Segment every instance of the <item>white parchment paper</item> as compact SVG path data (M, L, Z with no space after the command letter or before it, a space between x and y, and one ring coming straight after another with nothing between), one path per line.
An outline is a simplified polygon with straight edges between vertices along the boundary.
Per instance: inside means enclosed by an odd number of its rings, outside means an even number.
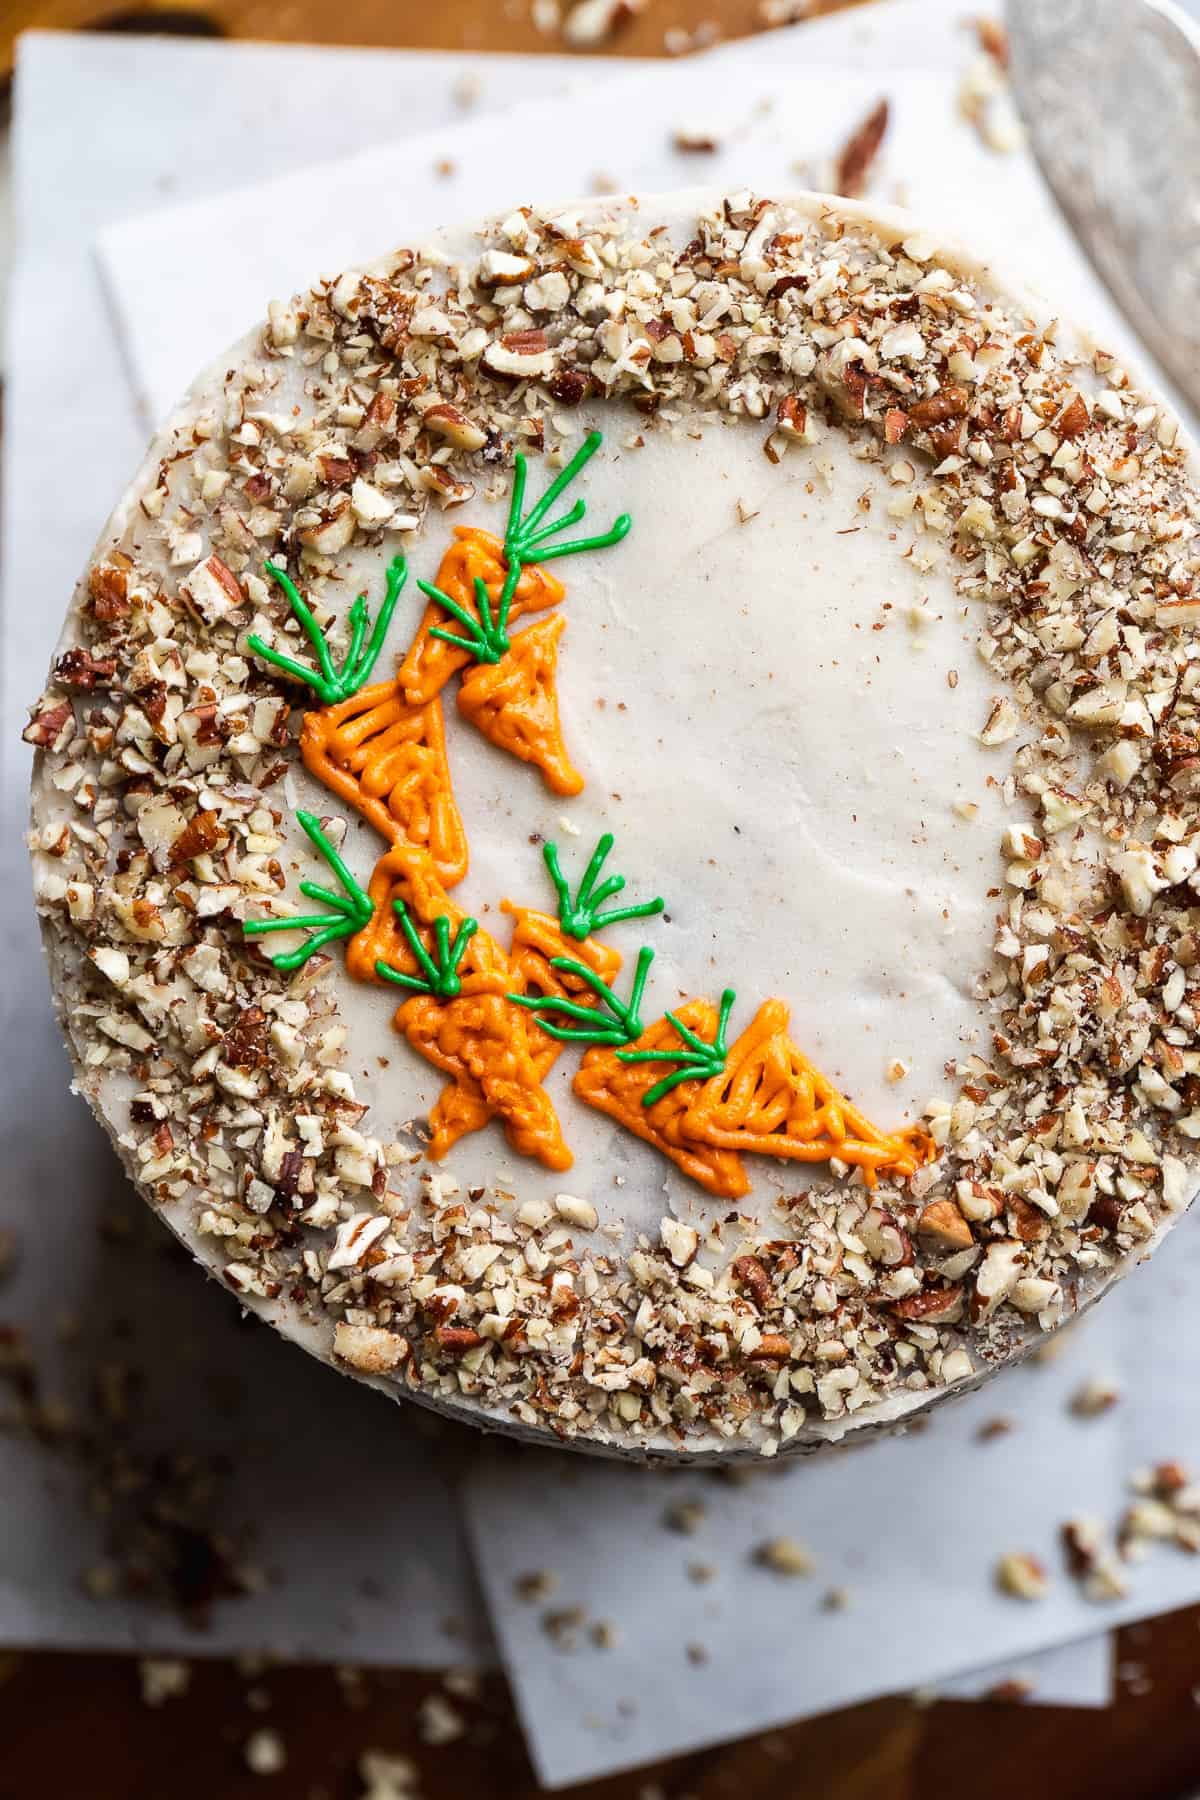
M1057 1534L1067 1518L1090 1513L1114 1522L1134 1467L1169 1457L1197 1461L1200 1441L1194 1396L1200 1373L1200 1338L1187 1299L1200 1272L1200 1217L1183 1222L1161 1256L1074 1330L1052 1360L1002 1375L985 1390L940 1410L921 1431L815 1462L758 1472L742 1487L700 1473L655 1480L618 1467L586 1467L560 1453L496 1455L467 1478L467 1513L484 1590L544 1782L559 1785L889 1691L935 1683L979 1654L1008 1665L1036 1646L1070 1642L1089 1630L1171 1609L1200 1598L1197 1560L1165 1548L1129 1569L1129 1597L1097 1609L1064 1574ZM1012 1600L990 1584L995 1559L1009 1550L1030 1550L1053 1574L1049 1595L1033 1605ZM1118 1379L1127 1398L1102 1418L1081 1420L1069 1412L1070 1396L1092 1375ZM812 1553L813 1574L787 1579L755 1563L756 1548L776 1537L788 1537ZM554 1648L545 1614L581 1607L585 1620L573 1649ZM706 1514L696 1533L682 1538L663 1522L668 1508L682 1500L699 1500ZM557 1577L552 1598L531 1605L518 1599L520 1578L539 1569ZM599 1649L587 1633L591 1621L611 1621L617 1642ZM1009 1433L984 1440L980 1429L998 1418L1012 1422ZM698 1584L688 1573L696 1561L715 1569L711 1581ZM827 1609L829 1589L845 1589L845 1608ZM701 1644L707 1660L693 1665L688 1645Z
M1065 1640L1095 1626L1096 1615L1066 1593L1040 1610L991 1599L986 1575L990 1558L1004 1548L1031 1547L1052 1556L1056 1520L1084 1505L1116 1507L1123 1470L1140 1447L1127 1442L1117 1414L1084 1428L1066 1418L1062 1389L1038 1381L1054 1367L1015 1379L1033 1384L1009 1401L997 1387L984 1400L995 1410L1021 1409L1023 1432L983 1448L948 1414L936 1461L921 1438L863 1453L874 1458L901 1454L908 1458L893 1477L876 1463L870 1482L839 1472L853 1461L797 1470L778 1484L758 1480L748 1489L721 1489L700 1543L664 1533L658 1515L680 1486L572 1461L563 1473L544 1473L545 1458L506 1457L468 1476L470 1533L506 1660L518 1687L539 1762L547 1779L561 1782L840 1703L858 1695L937 1678L991 1650L1023 1668L1036 1645ZM53 1105L63 1078L28 932L17 961L30 969L28 992L17 994L12 1024L32 1050L10 1133L21 1156L34 1118L43 1150L38 1160L6 1165L18 1174L9 1206L27 1215L28 1264L42 1264L48 1210L63 1254L6 1312L12 1317L33 1303L49 1329L54 1307L79 1262L88 1271L74 1291L83 1311L94 1314L89 1295L119 1280L131 1282L124 1310L161 1333L166 1423L183 1408L219 1441L219 1415L206 1397L205 1371L214 1368L221 1334L229 1335L227 1367L242 1393L234 1437L250 1448L248 1486L224 1502L226 1520L239 1533L245 1519L254 1554L270 1565L261 1531L273 1542L283 1578L272 1584L273 1632L312 1652L396 1660L446 1660L443 1611L471 1618L471 1592L448 1516L441 1464L432 1463L426 1439L405 1429L399 1417L275 1344L230 1323L230 1303L187 1270L163 1273L172 1260L161 1251L80 1254L97 1217L96 1170L110 1166L83 1108ZM287 115L299 118L325 76L319 53L154 44L149 70L154 98L135 125L146 133L136 153L131 119L103 124L125 140L125 159L116 153L86 205L68 196L74 234L55 223L47 199L69 177L27 132L18 149L27 256L16 298L14 345L19 349L8 433L10 535L4 549L9 618L14 618L14 592L45 594L45 603L8 635L7 712L35 691L65 595L113 494L136 459L142 439L111 343L105 336L102 304L87 259L88 240L117 214L153 204L158 181L172 170L187 169L213 191L245 175L244 161L256 154L255 171L269 175L288 166ZM888 160L888 179L903 183L913 204L933 212L938 195L917 188L930 174L922 148L928 141L923 120L954 132L953 174L959 200L948 194L940 211L978 239L983 225L966 215L980 209L994 218L999 194L1011 193L1025 243L1057 244L1065 284L1088 280L1080 259L1064 253L1057 226L1024 159L990 157L953 118L953 75L968 54L941 4L921 7L920 35L913 37L913 7L887 7L772 40L772 71L755 70L745 48L719 53L722 62L663 71L672 104L641 137L629 130L646 112L633 89L622 109L622 161L611 155L610 107L599 95L574 100L568 115L526 117L528 132L508 126L505 137L506 168L529 194L545 192L545 157L521 159L537 125L555 130L555 166L567 188L585 192L600 172L625 185L663 186L710 179L778 184L801 179L789 165L827 156L843 126L849 127L881 91L897 102L896 128ZM410 84L426 105L440 74L446 81L433 138L371 160L365 184L318 173L303 184L324 183L338 227L347 231L345 252L306 234L310 215L293 183L204 210L140 220L105 235L104 256L111 291L118 299L128 353L148 408L161 410L206 355L262 308L262 298L352 254L370 254L386 241L387 195L404 194L404 236L455 212L469 213L513 200L495 181L495 132L456 116L448 143L445 123L462 59L365 56L339 66L354 75L359 139L329 146L347 151L394 134L398 118L414 116L395 102L407 61L419 65ZM64 1518L83 1530L69 1473L56 1476L56 1504L71 1508L56 1525L43 1499L46 1466L27 1458L6 1490L20 1492L36 1557L17 1551L0 1587L0 1623L9 1607L27 1639L96 1642L97 1620L106 1617L100 1641L165 1642L157 1614L80 1604L75 1582L79 1545L64 1559ZM60 119L68 60L75 68L75 104L95 113L117 72L128 88L128 45L83 39L89 71L54 48L64 40L34 40L23 58L19 112L32 104L41 78L44 120ZM889 1491L894 1480L902 1498L923 1468L930 1470L935 1492L932 1518L954 1549L936 1630L933 1651L895 1624L910 1599L942 1581L941 1557L925 1550L893 1571L857 1561L861 1540L908 1546L930 1503L923 1492L896 1511ZM512 1577L544 1565L559 1573L562 1604L582 1604L593 1618L613 1618L619 1628L616 1648L565 1653L550 1646L538 1611L514 1599ZM722 1636L736 1577L753 1580L752 1601L764 1644L807 1638L808 1662L792 1659L784 1680L763 1681L760 1650L739 1637L737 1654L714 1659L712 1638ZM242 136L214 175L212 158L199 156L200 123L188 120L197 79L212 93L214 67L192 59L219 55L229 58L236 72L222 68L221 91L233 91ZM78 512L68 530L57 520L49 533L37 483L54 454L45 420L70 415L83 452L80 484L63 501ZM721 159L676 158L665 141L672 122L691 124L705 96L720 99L733 141ZM782 1531L805 1539L818 1557L818 1571L809 1583L782 1583L748 1562L755 1541ZM1062 1671L1059 1697L1098 1698L1104 1689L1105 1651L1095 1645L1039 1672L1038 1693L1055 1698L1056 1667ZM719 1608L720 1631L708 1631L709 1663L698 1668L655 1643L656 1620L676 1619L678 1644L686 1641L696 1603ZM1165 1552L1138 1580L1139 1611L1185 1603L1200 1585L1183 1586L1190 1567ZM799 35L806 46L855 55L855 73L835 82L827 75L782 82L778 71ZM1116 1325L1120 1296L1109 1305L1115 1339L1093 1337L1100 1319L1079 1346L1079 1369L1110 1360L1133 1386L1125 1336L1137 1336L1136 1307L1128 1334ZM1185 1388L1172 1388L1162 1416L1147 1423L1145 1455L1187 1455L1175 1409ZM217 1609L222 1641L261 1642L263 1617L256 1602ZM976 1485L1002 1496L1008 1505L980 1515L949 1502L963 1490L959 1467L977 1467ZM263 121L260 95L268 73L278 89L280 70L259 58L287 60L289 106ZM230 264L202 253L213 229L245 284L227 329ZM381 1542L385 1566L398 1570L397 1607L378 1600L369 1571L378 1568ZM708 1553L724 1573L704 1590L688 1580L683 1562ZM60 270L74 277L71 298L45 318L47 278ZM61 370L50 368L48 347L70 320L77 353ZM854 1633L867 1635L866 1618L892 1653L863 1667ZM819 1599L829 1584L849 1587L852 1602L844 1615L822 1612ZM196 1341L183 1383L171 1381L178 1337ZM431 159L453 159L457 172L440 189L428 180ZM896 66L900 41L922 62L921 77L904 75ZM563 64L529 63L534 79L562 80ZM1185 1225L1159 1265L1182 1265ZM780 108L754 119L754 98L777 94ZM20 772L9 782L9 817L20 804ZM266 247L272 258L270 280L252 258ZM328 1628L350 1614L348 1627L333 1645ZM820 1485L799 1489L810 1478L843 1486L822 1496ZM644 1700L631 1719L621 1703L640 1694ZM915 154L914 174L905 177L905 147ZM145 1255L141 1281L131 1281L130 1268ZM15 455L18 431L33 462ZM1047 1493L1044 1507L1033 1507L1030 1490ZM212 140L210 114L202 123L206 150ZM285 1461L289 1442L302 1438L293 1461ZM1079 290L1075 297L1080 309L1097 316ZM431 203L427 218L417 212L416 199ZM152 1302L169 1295L165 1316ZM430 1601L415 1605L409 1588ZM606 1517L615 1497L622 1511ZM483 1644L477 1624L470 1640ZM795 1632L798 1614L808 1629Z
M620 88L620 131L613 135L614 90L590 81L569 100L532 102L505 116L503 130L489 118L455 119L427 134L212 200L123 222L100 232L98 251L148 416L165 414L199 366L245 330L267 296L289 294L318 273L368 259L393 242L419 240L449 218L483 216L535 197L571 199L606 187L645 194L701 184L778 191L826 182L835 152L881 96L888 97L892 117L873 191L996 253L1002 266L1085 315L1110 342L1130 344L1130 333L1065 229L1029 157L992 153L955 111L955 77L915 67L878 67L862 52L854 66L792 68L738 56L735 78L725 60L731 51L626 77ZM675 130L711 132L717 149L699 154L676 147ZM220 240L219 264L196 267L195 246ZM548 190L547 145L553 145L553 190ZM385 197L404 194L393 220ZM441 163L452 171L432 180L429 171ZM958 17L958 5L931 9Z

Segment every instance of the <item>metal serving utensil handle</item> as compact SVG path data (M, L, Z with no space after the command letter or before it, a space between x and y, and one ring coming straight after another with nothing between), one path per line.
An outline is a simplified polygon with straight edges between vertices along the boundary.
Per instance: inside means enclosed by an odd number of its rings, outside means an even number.
M1014 86L1036 158L1067 219L1136 332L1194 409L1200 410L1200 28L1173 0L1006 0Z

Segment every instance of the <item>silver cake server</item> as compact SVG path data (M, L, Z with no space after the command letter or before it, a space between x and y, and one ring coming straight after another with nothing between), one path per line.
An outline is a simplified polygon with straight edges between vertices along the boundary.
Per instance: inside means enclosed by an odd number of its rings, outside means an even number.
M1200 410L1200 28L1173 0L1007 0L1013 84L1035 156L1067 219L1134 329L1194 410Z

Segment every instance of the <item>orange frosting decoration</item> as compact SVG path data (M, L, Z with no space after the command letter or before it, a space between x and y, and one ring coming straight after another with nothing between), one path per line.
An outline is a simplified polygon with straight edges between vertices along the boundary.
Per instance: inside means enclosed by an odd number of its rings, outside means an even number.
M693 1084L683 1083L648 1107L642 1105L643 1096L662 1078L668 1063L623 1063L614 1049L593 1046L584 1057L572 1086L583 1101L608 1115L668 1156L682 1171L712 1193L725 1198L740 1198L751 1190L742 1160L733 1150L696 1141L686 1127ZM678 1018L701 1038L711 1041L718 1027L718 1010L705 999L696 999L675 1010ZM676 1050L680 1041L669 1020L656 1021L628 1048L632 1050Z
M552 793L574 796L583 790L584 780L570 762L561 733L556 684L558 640L566 623L561 614L528 627L512 639L510 650L495 664L477 663L463 679L457 698L458 709L496 746L539 768Z
M481 579L495 608L509 570L501 539L477 527L455 527L455 541L441 559L435 585L470 613L478 618L475 581ZM410 701L419 705L436 698L452 675L472 661L471 654L431 634L431 627L447 625L445 611L431 601L427 605L418 631L399 671L399 682ZM509 615L510 622L525 613L544 610L565 598L565 586L540 565L524 565L513 595Z
M374 908L371 922L347 941L346 950L347 972L360 981L384 985L375 965L380 961L407 974L416 973L416 962L401 928L393 902L402 900L418 927L430 928L437 917L446 916L454 933L467 915L448 895L428 854L412 844L399 844L378 859L366 890ZM508 967L502 951L486 933L477 933L472 966L491 966L500 978Z
M397 680L366 688L340 704L305 714L300 741L302 759L312 775L367 820L389 844L408 842L426 851L447 887L462 879L468 868L468 842L454 796L446 753L440 700L414 706L405 697Z
M541 565L550 560L618 543L631 527L624 513L600 535L561 540L586 510L581 500L548 522L554 503L601 444L600 432L592 430L536 503L523 513L527 460L517 451L508 523L503 540L477 527L459 526L439 565L436 588L395 679L349 693L373 668L407 574L403 556L389 565L386 598L372 634L364 595L350 609L351 647L343 670L333 667L326 638L307 603L281 568L267 565L317 655L317 671L252 638L254 652L309 685L326 704L304 716L299 748L306 767L329 791L368 821L388 845L364 892L314 815L299 813L300 822L340 883L342 898L303 882L331 911L296 923L309 934L300 951L273 960L290 968L333 939L347 940L347 970L359 981L404 990L393 1024L425 1058L452 1078L433 1107L430 1157L441 1157L456 1139L499 1116L515 1149L561 1171L573 1162L543 1080L563 1046L508 995L554 996L591 1009L599 1000L577 973L551 968L553 959L566 956L608 981L620 969L620 955L594 942L569 939L551 916L505 905L515 920L509 956L446 893L468 870L468 844L453 792L445 744L440 692L451 677L471 665L460 690L459 708L494 744L539 767L553 792L572 795L583 788L562 741L556 690L557 645L564 620L544 621L509 639L508 623L563 601L565 586ZM270 919L246 924L249 935L290 927ZM448 617L467 633L463 641L445 629Z
M426 1153L437 1161L462 1131L495 1115L502 1119L509 1142L518 1153L535 1158L554 1171L565 1171L573 1164L552 1101L541 1085L525 1015L494 988L494 977L465 975L460 996L449 1001L418 995L400 1005L394 1023L418 1052L453 1078L455 1095L443 1094L430 1116L434 1135Z
M462 993L451 999L419 994L403 1001L394 1017L394 1026L423 1057L453 1078L431 1110L432 1137L427 1154L438 1161L459 1137L500 1116L512 1147L556 1170L569 1168L573 1159L563 1139L556 1111L540 1083L555 1058L546 1056L547 1038L527 1015L505 997L509 991L520 991L520 975L490 934L478 928L467 947L461 966ZM393 902L402 902L427 949L431 946L433 921L444 916L455 933L467 915L444 891L428 856L410 844L399 845L378 860L367 891L375 907L371 922L347 942L347 969L359 980L383 984L376 967L379 961L405 974L418 974L416 960L400 926Z
M431 1160L440 1161L460 1138L483 1129L494 1115L477 1081L470 1074L461 1074L444 1086L429 1113L430 1139L425 1151Z
M590 937L580 941L566 934L557 918L536 909L522 907L505 900L501 909L514 920L510 953L510 964L525 976L519 991L569 995L572 999L596 998L592 990L570 971L552 970L549 965L553 958L568 958L584 963L609 985L620 972L623 959L617 950Z
M563 957L579 961L593 970L604 982L610 985L620 971L622 960L620 953L590 937L582 942L567 937L556 918L537 910L519 907L505 900L501 908L513 916L514 926L509 956L512 979L509 991L532 995L565 997L591 1008L599 1004L595 992L575 974L550 967L551 958ZM530 1033L531 1052L542 1081L566 1045L539 1028Z
M892 1134L883 1133L839 1093L788 1037L789 1010L781 1000L765 1001L749 1026L729 1048L724 1072L698 1087L690 1083L681 1091L688 1097L679 1129L686 1140L723 1149L815 1163L833 1158L861 1168L868 1186L873 1186L879 1173L906 1179L933 1156L932 1140L918 1126Z

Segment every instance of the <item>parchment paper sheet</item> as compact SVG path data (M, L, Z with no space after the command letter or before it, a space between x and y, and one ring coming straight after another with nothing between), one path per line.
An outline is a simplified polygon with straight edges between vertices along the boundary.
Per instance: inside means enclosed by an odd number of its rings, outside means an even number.
M62 165L48 125L66 103L95 113L109 79L129 80L129 41L27 39L18 102L18 175L26 256L15 299L7 480L6 752L19 706L36 691L65 594L142 440L89 261L89 240L113 218L154 204L165 172L182 171L180 197L286 168L331 59L353 84L355 111L335 152L382 141L421 107L435 137L373 155L365 182L317 173L302 185L328 196L326 212L301 204L294 182L205 211L176 209L106 232L102 254L142 396L154 412L275 292L347 256L378 250L399 193L406 237L453 212L469 213L544 190L545 157L526 149L549 126L563 186L585 192L597 173L643 187L711 179L779 184L827 152L881 91L897 104L888 171L918 207L995 213L1000 191L1014 192L1025 244L1054 244L1058 229L1023 158L989 158L952 119L953 75L967 55L940 5L925 7L918 39L908 5L875 11L775 38L767 73L740 47L662 74L674 102L639 139L636 74L622 106L622 160L612 157L600 93L572 101L580 138L546 112L506 120L504 191L495 183L495 128L449 114L464 59L153 44L135 46L146 103L96 123L115 138L100 179ZM1038 1609L992 1598L986 1569L1000 1549L1052 1549L1056 1521L1083 1506L1112 1511L1136 1456L1184 1455L1180 1341L1167 1339L1164 1371L1139 1377L1126 1341L1137 1334L1139 1286L1176 1274L1165 1317L1183 1334L1182 1281L1195 1263L1184 1225L1155 1271L1114 1300L1059 1363L993 1386L980 1410L1021 1413L1022 1432L981 1449L960 1409L935 1422L939 1457L919 1437L873 1450L872 1480L845 1473L854 1457L729 1489L689 1476L712 1506L698 1539L666 1534L658 1515L682 1485L571 1460L505 1454L482 1462L471 1437L466 1508L483 1583L544 1776L557 1783L960 1669L986 1648L1025 1667L1034 1648L1094 1629L1098 1617L1068 1593ZM25 1289L5 1294L7 1315L40 1318L46 1342L59 1303L96 1320L95 1292L161 1350L147 1430L222 1441L211 1389L238 1390L233 1439L243 1447L222 1508L232 1528L254 1527L251 1556L284 1574L263 1601L218 1608L212 1646L274 1639L314 1654L437 1662L486 1647L444 1486L458 1458L378 1403L233 1320L232 1305L161 1246L97 1248L98 1175L123 1187L83 1108L58 1100L64 1078L28 922L13 920L12 1042L28 1046L13 1089L10 1216L26 1217ZM88 1537L69 1460L47 1465L0 1439L0 1474L27 1524L9 1569L0 1564L0 1627L25 1641L177 1643L160 1614L81 1601L75 1580ZM560 1575L559 1596L618 1626L615 1649L552 1649L535 1610L513 1599L513 1575L548 1565ZM1083 1427L1065 1417L1066 1388L1103 1362L1141 1396L1143 1383L1169 1390L1135 1446L1121 1412ZM1102 1698L1108 1654L1100 1641L1038 1671L1038 1697ZM665 143L671 123L693 123L718 98L738 140L727 157L679 159ZM819 1563L811 1582L781 1582L748 1561L754 1543L784 1530L807 1541ZM1200 1592L1187 1564L1165 1552L1137 1577L1138 1611L1182 1604ZM954 136L958 197L921 192L923 128L943 119ZM857 59L853 77L779 78L797 42ZM49 532L42 485L65 422L78 462ZM211 93L217 55L235 141L188 116L197 83ZM529 58L521 85L578 77L581 63ZM683 1563L708 1558L721 1572L705 1589L689 1581ZM8 820L20 814L23 771L9 754ZM829 1585L850 1588L846 1613L819 1610ZM919 78L897 69L897 39L922 61ZM694 1633L711 1660L694 1668L679 1649ZM439 188L428 171L445 154L457 169ZM1088 281L1079 257L1065 256L1064 283ZM877 1551L900 1545L914 1555L880 1569ZM445 1638L444 1613L465 1619L466 1640ZM8 892L23 902L25 877L17 855ZM670 1654L654 1631L670 1619L677 1639ZM756 1642L738 1635L738 1612L755 1620ZM754 119L753 100L775 94L773 112ZM348 235L335 243L318 235L331 218ZM52 1217L57 1256L45 1258L46 1216ZM868 1637L890 1653L863 1658Z

